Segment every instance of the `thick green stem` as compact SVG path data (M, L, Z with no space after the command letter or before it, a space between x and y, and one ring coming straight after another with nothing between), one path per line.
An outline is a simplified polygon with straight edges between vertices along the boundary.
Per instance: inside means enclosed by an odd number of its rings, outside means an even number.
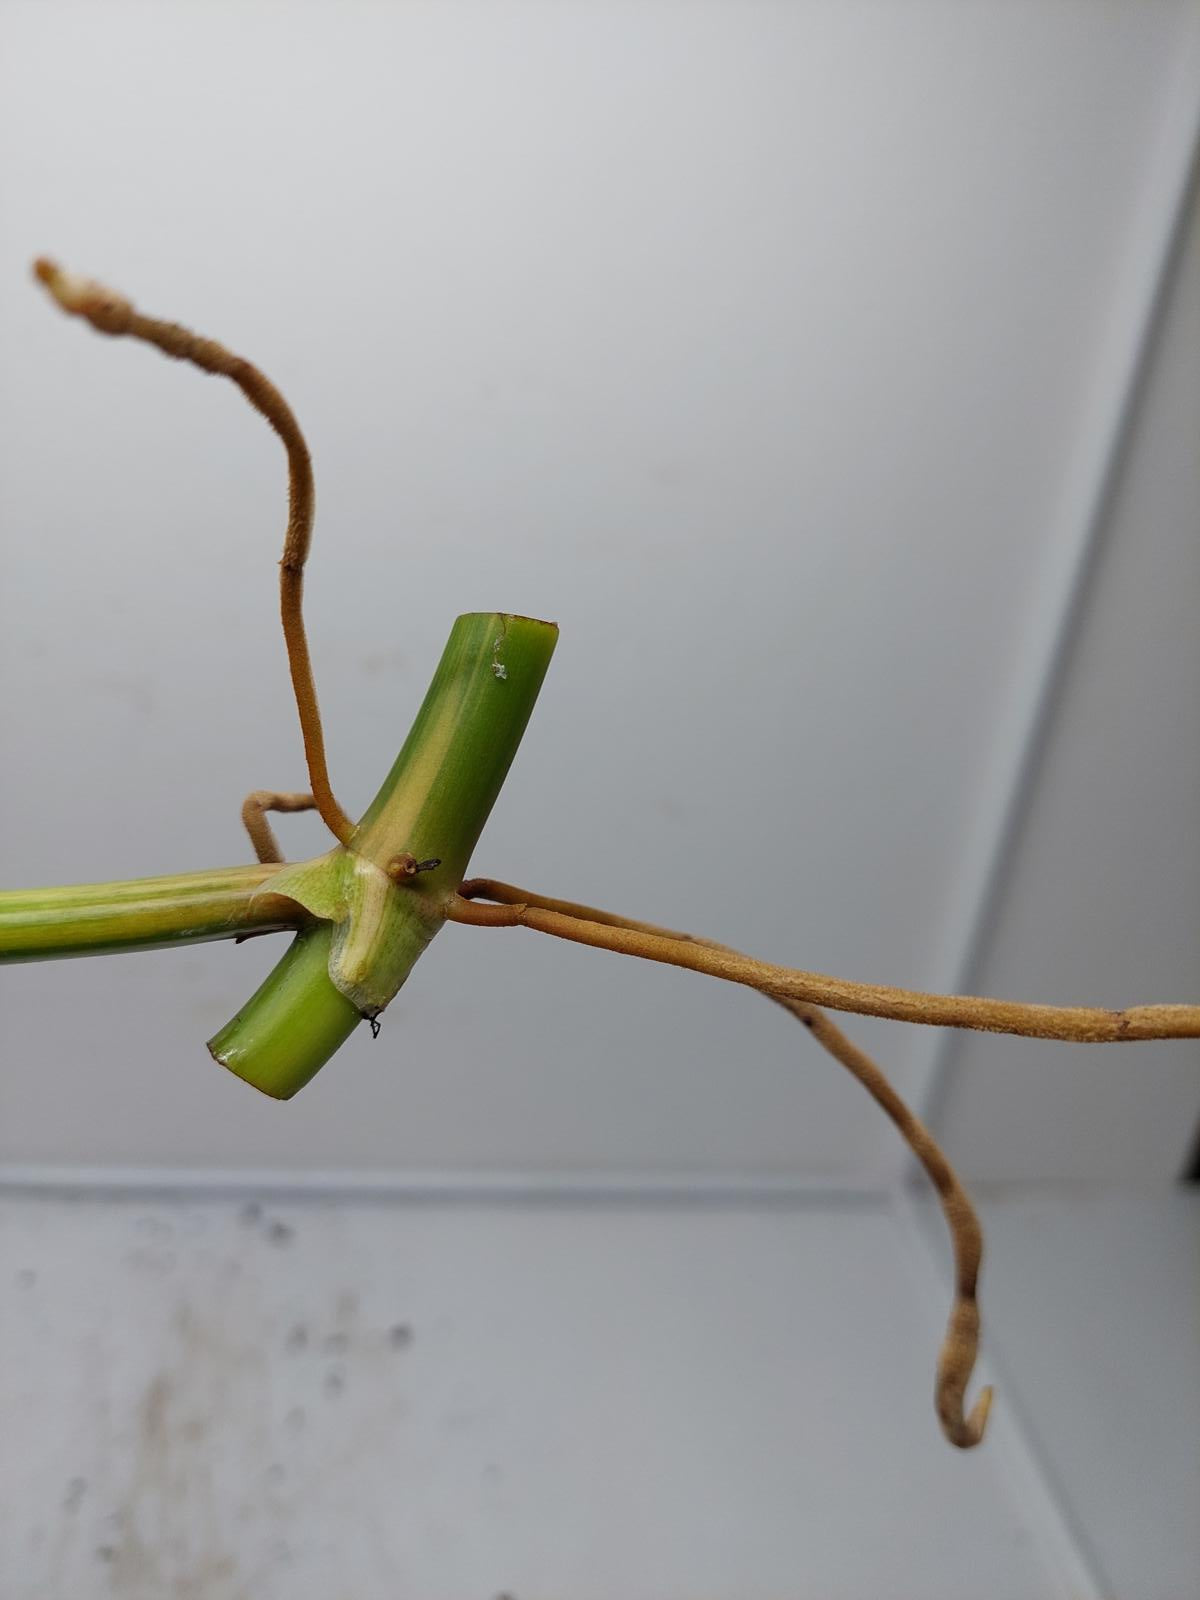
M285 1099L301 1088L359 1024L385 1006L442 922L520 742L557 641L555 625L494 612L459 617L404 748L345 851L293 867L259 864L141 880L0 892L0 963L130 951L292 929L299 931L287 953L255 994L208 1046L217 1060L268 1094ZM355 915L334 928L338 913L271 889L269 880L290 878L313 901L351 892ZM397 856L407 853L421 861L437 857L439 866L396 885L386 874Z
M363 1019L356 1007L331 983L328 972L332 929L325 922L299 933L284 956L244 1007L208 1044L214 1059L273 1098L286 1099L295 1094L346 1040Z
M420 893L431 901L443 902L464 879L472 852L506 776L529 719L557 641L557 625L520 616L488 613L458 617L432 682L399 756L352 837L351 848L383 868L399 852L407 850L419 859L439 858L440 867L417 878Z
M279 869L268 863L131 881L0 892L0 963L103 954L227 938L296 927L309 919L298 905L278 895L260 893L261 885Z
M378 940L361 924L349 923L332 935L328 924L302 932L260 989L209 1044L215 1059L277 1099L290 1097L313 1076L365 1016L372 1017L382 1005L365 1003L374 978L386 968L385 1005L445 918L445 906L457 888L525 730L557 640L556 626L519 616L470 614L457 619L432 683L398 759L350 841L358 883L373 871L377 882L399 855L437 859L441 865L399 884L386 883L382 912L374 888L363 888L364 903L380 915ZM337 851L328 859L327 884L344 865ZM336 982L330 975L331 939Z

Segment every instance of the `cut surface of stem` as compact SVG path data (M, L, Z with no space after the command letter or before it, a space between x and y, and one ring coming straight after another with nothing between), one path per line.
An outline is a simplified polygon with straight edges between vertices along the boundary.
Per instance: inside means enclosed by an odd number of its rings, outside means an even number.
M319 924L298 934L287 951L262 984L235 1016L208 1042L213 1059L272 1098L288 1099L304 1086L364 1021L356 1007L331 983L328 971L332 933L329 924Z

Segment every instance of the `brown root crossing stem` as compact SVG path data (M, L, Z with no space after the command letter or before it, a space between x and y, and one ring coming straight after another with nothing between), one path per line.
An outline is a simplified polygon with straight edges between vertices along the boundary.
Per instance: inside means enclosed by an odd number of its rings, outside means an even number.
M940 1146L891 1085L879 1067L813 1003L765 989L761 990L802 1022L825 1049L854 1076L890 1118L923 1167L938 1195L951 1237L955 1268L954 1298L936 1369L935 1408L946 1439L959 1448L972 1448L982 1440L992 1400L991 1387L982 1390L969 1415L964 1412L966 1389L977 1357L980 1328L976 1291L983 1246L981 1227L970 1200ZM498 881L478 879L464 883L450 915L455 920L491 925L540 926L528 914L538 912L613 932L642 935L671 945L693 947L749 961L728 947L681 932L618 917L593 908L533 894ZM501 912L500 919L475 917L474 913ZM476 898L497 902L489 907L475 904Z
M200 337L180 325L144 316L125 298L92 281L66 272L44 257L35 262L34 273L65 312L82 317L97 331L112 336L129 336L152 345L167 356L187 362L209 373L229 378L280 437L287 454L289 477L289 512L281 566L281 617L312 791L317 811L340 843L347 844L355 827L334 797L329 780L321 720L302 613L303 569L310 549L315 503L311 458L298 422L281 393L256 367L212 340Z

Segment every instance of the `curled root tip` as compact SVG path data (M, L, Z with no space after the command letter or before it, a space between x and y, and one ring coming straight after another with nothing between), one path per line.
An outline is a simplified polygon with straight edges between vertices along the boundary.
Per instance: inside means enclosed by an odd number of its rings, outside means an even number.
M967 1420L967 1428L973 1434L972 1444L978 1444L984 1436L993 1400L993 1388L989 1385L982 1390Z
M953 1308L938 1363L936 1389L936 1408L943 1432L950 1443L961 1449L973 1448L983 1440L994 1392L989 1385L982 1390L969 1414L964 1413L965 1394L978 1352L979 1324L978 1310L972 1295L958 1300Z
M965 1417L960 1415L950 1424L943 1418L944 1430L949 1441L960 1449L974 1448L982 1442L985 1433L993 1397L993 1389L989 1386L982 1390L969 1415Z

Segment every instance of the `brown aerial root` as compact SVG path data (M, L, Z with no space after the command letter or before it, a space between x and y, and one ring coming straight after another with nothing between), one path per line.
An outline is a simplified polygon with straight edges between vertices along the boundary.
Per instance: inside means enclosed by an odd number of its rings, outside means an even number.
M839 1063L848 1069L887 1114L925 1170L939 1198L951 1237L954 1260L954 1300L938 1359L935 1386L935 1408L946 1439L960 1448L972 1448L982 1440L992 1400L992 1387L983 1388L969 1415L964 1414L965 1393L978 1353L980 1321L976 1292L983 1247L981 1227L971 1202L940 1146L887 1080L880 1068L845 1036L819 1008L800 1002L783 1000L778 1002L799 1019Z
M728 948L633 921L625 921L588 907L532 894L491 879L466 881L446 910L450 920L482 926L519 926L610 951L674 965L754 988L781 1002L794 1001L894 1020L1072 1042L1105 1043L1200 1037L1200 1005L1170 1004L1138 1006L1122 1010L1030 1004L981 997L940 995L858 982L759 961ZM500 903L478 905L480 898Z
M337 840L347 844L355 827L333 795L329 780L320 713L302 613L303 569L310 549L315 503L311 458L299 425L280 391L254 366L210 339L202 338L182 326L142 315L123 297L97 283L65 271L44 257L34 264L34 274L65 312L82 317L97 331L113 336L126 335L152 345L170 357L188 362L206 372L229 378L277 433L286 449L289 475L289 510L281 567L281 619L315 807Z
M975 1292L982 1255L982 1232L972 1204L936 1140L899 1096L878 1066L846 1037L818 1006L764 985L754 985L802 1022L819 1042L862 1085L892 1121L925 1170L939 1198L952 1241L955 1270L954 1299L936 1368L935 1407L945 1437L958 1448L971 1448L982 1440L992 1399L991 1387L983 1389L968 1416L964 1411L965 1394L978 1352L980 1321ZM669 929L625 919L588 907L537 895L493 880L472 880L463 884L448 913L452 920L495 926L527 925L548 932L561 933L560 921L581 923L608 936L580 940L627 953L645 954L619 935L638 936L673 946L679 955L696 950L750 961L723 945ZM732 975L700 963L676 962L721 976ZM658 952L651 959L672 960L670 954Z
M259 789L248 795L243 803L241 817L259 862L264 863L282 863L285 859L266 817L267 812L292 813L315 809L314 796L306 793L279 793Z

